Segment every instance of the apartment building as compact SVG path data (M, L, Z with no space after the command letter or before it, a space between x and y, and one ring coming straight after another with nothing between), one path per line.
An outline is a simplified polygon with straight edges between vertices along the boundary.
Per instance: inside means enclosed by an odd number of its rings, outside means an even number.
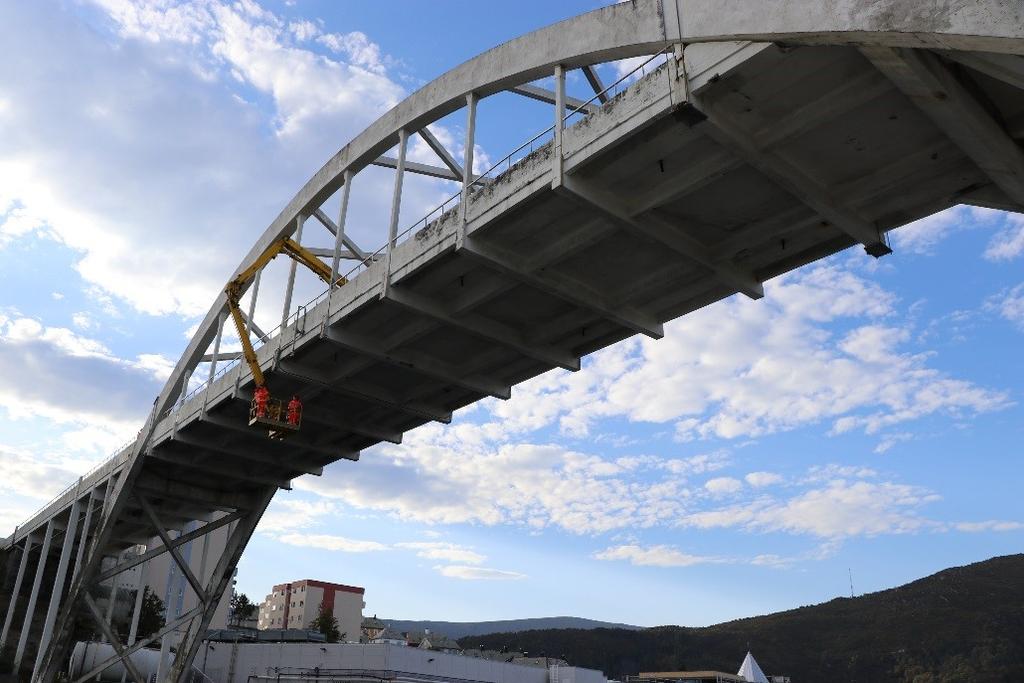
M321 604L333 614L337 620L342 641L358 642L360 638L365 588L306 579L298 581L276 585L259 607L258 629L305 629L318 616Z

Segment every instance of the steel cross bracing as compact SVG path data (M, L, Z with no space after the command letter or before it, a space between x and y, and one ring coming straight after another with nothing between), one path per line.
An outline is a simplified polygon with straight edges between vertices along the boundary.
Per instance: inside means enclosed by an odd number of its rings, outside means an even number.
M340 459L358 460L361 450L381 442L400 443L404 432L428 421L449 422L454 410L487 396L509 398L512 386L553 368L579 369L581 357L637 333L659 339L665 322L736 293L760 299L765 280L856 244L878 257L889 252L886 232L959 202L1020 212L1024 202L1024 8L995 0L942 9L929 0L746 3L715 0L640 0L597 10L510 41L459 66L410 96L335 154L260 236L229 280L236 278L275 242L323 227L334 239L334 248L307 250L330 266L330 282L348 279L304 306L293 306L294 269L284 291L260 289L260 271L248 282L248 310L235 313L256 338L255 360L273 390L302 397L303 429L280 442L246 424L254 379L238 353L220 351L228 301L219 295L165 385L136 441L58 496L8 538L11 595L0 638L35 681L52 681L65 665L76 617L109 640L130 676L142 680L129 654L154 642L173 643L177 654L159 673L162 681L188 681L194 654L248 539L275 491ZM112 582L168 553L184 581L191 600L159 633L139 638L134 624L111 624ZM473 163L478 102L484 97L526 97L550 107L552 126L485 171ZM372 253L346 233L353 178L372 165L394 169L391 214ZM399 223L406 172L459 184L454 197L403 233ZM466 116L462 159L447 150L429 127L461 108ZM267 332L254 321L257 296L283 298L283 324ZM643 64L616 83L603 84L594 65L637 56ZM409 138L419 135L438 158L434 165L407 159ZM595 96L566 94L566 72L578 68ZM77 672L78 680L93 679L99 668ZM550 76L552 89L533 82Z

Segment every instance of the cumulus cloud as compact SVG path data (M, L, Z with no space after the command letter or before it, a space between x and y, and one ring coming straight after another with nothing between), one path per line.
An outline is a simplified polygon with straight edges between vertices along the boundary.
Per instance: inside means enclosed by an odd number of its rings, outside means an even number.
M1016 258L1024 253L1024 218L1021 214L1005 213L1003 216L1004 226L990 241L984 253L985 258L994 261L1008 261Z
M730 477L719 477L708 480L704 485L705 489L714 494L729 494L739 492L742 488L742 482L737 479Z
M1024 529L1024 523L1014 521L996 520L987 520L979 522L961 522L951 525L958 531L973 533L997 531L1015 531Z
M0 137L0 246L34 233L58 240L78 254L74 266L87 283L145 313L193 316L204 313L241 257L286 202L335 150L405 96L377 45L364 34L343 34L338 53L325 54L313 37L317 26L301 22L291 25L252 2L187 2L97 0L98 22L89 7L35 3L5 4L0 10L0 25L19 27L5 34L8 56L0 64L3 128L19 130L19 135ZM391 173L372 168L359 176L351 211L353 237L372 250L386 239L369 218L387 210ZM423 214L446 196L447 189L413 177L403 202L403 215ZM300 279L296 301L318 294L315 278ZM280 291L284 275L272 268L264 280L264 292ZM268 314L280 309L280 299L266 304ZM249 102L255 92L260 106Z
M417 556L425 559L440 560L456 563L472 564L477 565L483 563L487 558L483 555L470 549L455 544L442 542L404 542L395 544L394 547L413 550Z
M595 554L594 558L600 560L623 560L639 566L674 567L687 567L701 564L718 563L726 561L721 558L688 554L666 545L658 545L647 547L629 544L610 547Z
M932 414L967 415L1001 409L1009 404L1006 393L950 377L928 366L929 356L909 350L910 330L896 324L896 297L873 282L834 266L817 266L767 283L767 297L759 302L735 297L668 324L663 340L634 339L596 354L584 373L551 373L517 388L517 398L494 408L496 416L525 428L556 422L566 435L585 436L596 419L621 416L633 421L673 424L680 440L755 437L831 420L835 434L859 428L870 434ZM839 325L849 329L839 337L833 330Z
M102 343L67 328L46 326L34 318L8 317L0 314L0 374L6 379L0 386L0 405L14 419L42 417L64 425L102 429L112 441L120 442L133 435L144 418L166 372L167 360L150 354L129 360L117 357Z
M761 531L776 531L830 538L840 538L853 536L908 533L939 526L919 514L920 507L940 499L937 494L921 487L889 482L850 481L839 479L828 482L824 487L813 488L788 499L777 499L767 496L733 506L694 513L681 520L681 524L705 529L735 527Z
M481 567L472 566L450 565L434 567L438 572L445 577L463 580L518 580L526 578L525 574L512 571Z
M257 530L263 533L273 534L293 531L311 526L326 517L335 513L337 508L330 500L311 500L293 499L276 496L259 523Z
M744 478L747 483L751 486L757 488L766 487L783 482L783 477L779 474L768 472L760 471L748 473Z
M323 534L307 534L292 533L276 536L277 540L290 545L315 548L333 551L353 553L361 553L388 550L386 545L373 541L350 539L342 536Z
M989 298L985 304L985 308L996 313L1022 330L1024 330L1024 282Z

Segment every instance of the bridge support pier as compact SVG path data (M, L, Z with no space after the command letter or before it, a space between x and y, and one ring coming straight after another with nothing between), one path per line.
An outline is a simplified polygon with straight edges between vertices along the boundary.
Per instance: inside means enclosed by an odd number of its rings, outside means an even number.
M80 504L77 496L72 505L58 562L58 566L38 648L33 667L33 676L37 675L46 649L49 643L63 595L64 586L76 536L80 510Z
M45 568L50 545L52 539L55 521L51 518L46 527L31 591L27 605L13 663L13 668L16 673L20 668L33 620L35 608Z
M18 571L8 608L0 635L0 652L5 647L11 624L12 624L17 605L21 587L32 546L33 537L30 533L25 539Z

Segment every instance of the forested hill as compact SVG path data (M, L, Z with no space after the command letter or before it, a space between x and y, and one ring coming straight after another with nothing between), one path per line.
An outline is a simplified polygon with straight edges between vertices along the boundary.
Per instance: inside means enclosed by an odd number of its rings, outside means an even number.
M397 632L419 631L426 629L457 639L470 636L500 632L504 633L543 629L579 629L612 628L635 630L641 628L626 624L605 622L576 617L559 616L510 620L471 622L460 622L417 620L395 620L379 618Z
M464 637L459 641L464 648L486 647L565 657L571 664L603 670L610 678L645 671L708 669L736 672L749 645L766 674L789 674L795 683L809 683L905 681L911 683L1024 681L1024 555L1011 555L943 571L901 587L853 598L838 598L823 604L701 628L666 626L635 631L619 629L554 629Z

